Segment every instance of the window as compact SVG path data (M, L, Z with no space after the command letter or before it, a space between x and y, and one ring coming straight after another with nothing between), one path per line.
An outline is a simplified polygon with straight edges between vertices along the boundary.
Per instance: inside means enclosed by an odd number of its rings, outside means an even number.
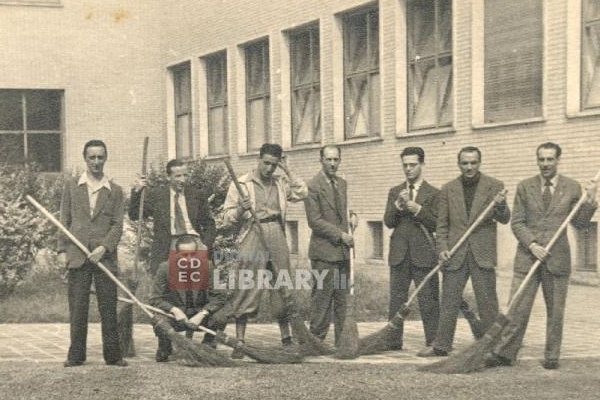
M245 46L246 87L246 107L247 129L247 147L248 151L254 151L259 150L260 146L270 138L270 81L269 58L269 44L268 39Z
M380 87L379 64L379 17L377 8L345 15L344 20L344 117L345 121L344 130L346 139L361 137L378 136L380 132Z
M208 118L208 143L209 155L220 155L228 153L228 114L227 91L227 62L226 53L223 51L205 58L206 66L207 92Z
M369 248L368 258L375 259L383 259L383 223L380 221L367 221L368 233L368 250Z
M292 145L315 143L321 143L321 112L320 89L320 57L319 34L318 26L311 27L290 33L291 87Z
M191 71L189 62L172 68L172 73L174 88L174 100L176 147L176 157L179 158L193 156L192 123L191 86Z
M584 0L582 14L582 48L581 52L582 56L581 69L581 109L600 107L600 0Z
M452 17L451 0L412 0L408 3L407 14L408 85L409 129L436 128L452 124L453 101L452 52Z
M492 123L533 118L542 116L543 61L543 0L524 1L520 0L485 0L484 8L484 123Z
M286 221L286 228L287 226L286 232L288 240L288 243L290 254L299 254L299 250L298 227L298 221L289 221L290 220Z
M582 271L597 271L597 242L598 228L597 230L598 222L590 222L588 226L585 228L577 230L577 270Z
M63 90L26 90L0 89L0 153L4 157L8 157L8 162L16 162L27 160L38 163L42 171L51 172L57 172L61 170L62 149L61 145L63 112Z

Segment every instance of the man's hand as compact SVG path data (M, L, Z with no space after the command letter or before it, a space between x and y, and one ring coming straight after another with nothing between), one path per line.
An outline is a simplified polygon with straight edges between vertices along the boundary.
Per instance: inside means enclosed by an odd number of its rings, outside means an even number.
M348 247L353 247L354 245L354 241L352 236L346 233L342 233L342 235L341 239L343 243L344 244Z
M286 174L287 175L289 175L289 166L287 161L287 157L284 155L283 154L279 162L278 163L278 167L282 169Z
M96 264L100 261L106 252L107 249L104 246L100 245L93 250L88 257L88 260L93 263Z
M249 197L248 198L247 196L242 198L240 203L241 207L244 211L247 211L251 209L252 207L252 203Z
M410 200L405 203L407 209L414 215L418 214L418 213L421 209L421 205L420 205L414 201Z
M142 189L147 187L148 183L147 178L145 175L141 175L138 179L135 180L134 185L134 191L136 192L140 192Z
M66 252L62 252L57 255L57 261L59 265L59 267L64 268L68 267L67 266L67 263Z
M587 195L589 204L590 203L595 203L596 196L597 192L597 182L593 180L591 180L585 184L584 189Z
M530 244L529 248L532 253L538 260L543 262L544 261L551 255L544 247L534 242L534 243Z
M498 205L502 205L506 203L506 196L507 192L506 190L502 190L495 195L494 200L495 204Z
M202 324L209 314L209 312L205 310L201 310L189 319L189 323L190 323L197 326L203 325Z
M176 320L179 322L185 322L188 320L186 315L180 308L176 307L172 307L170 310L170 312L174 315Z
M446 250L439 253L439 262L443 264L447 263L451 257L450 256L450 251Z

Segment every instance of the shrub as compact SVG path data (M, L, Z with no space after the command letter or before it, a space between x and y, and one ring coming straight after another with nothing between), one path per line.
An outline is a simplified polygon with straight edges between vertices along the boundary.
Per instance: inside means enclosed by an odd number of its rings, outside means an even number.
M2 190L0 194L0 298L4 298L12 293L17 285L20 284L29 271L38 250L45 247L54 247L54 241L56 229L36 210L25 201L24 196L29 193L52 212L56 212L59 207L60 188L62 184L62 176L40 174L35 164L25 162L9 164L3 161L0 165L0 186Z

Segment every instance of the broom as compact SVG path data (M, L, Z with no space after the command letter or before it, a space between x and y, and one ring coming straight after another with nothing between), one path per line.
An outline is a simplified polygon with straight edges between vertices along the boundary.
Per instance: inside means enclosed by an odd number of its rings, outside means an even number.
M397 340L397 335L402 323L410 312L410 305L428 281L435 275L436 275L443 265L443 263L438 263L424 278L393 318L389 321L387 325L379 331L362 338L359 345L361 355L375 354L379 352L390 351ZM487 206L463 234L449 252L450 256L454 255L472 233L483 221L494 206L495 201L491 201ZM506 194L507 190L503 190L503 194Z
M100 262L95 264L121 289L126 293L135 304L139 306L146 315L151 319L154 326L168 336L169 338L181 352L182 355L190 366L221 366L228 367L238 365L234 361L229 359L218 353L209 346L203 345L197 345L186 338L180 335L165 321L155 318L151 311L122 283L118 279L109 269ZM25 195L26 199L36 208L49 220L83 252L88 257L90 252L67 228L39 203L29 195Z
M492 350L500 339L505 326L510 323L511 317L520 301L523 293L526 287L542 263L540 260L536 260L513 296L509 303L506 315L499 314L493 324L484 335L483 337L462 351L452 355L445 359L419 368L420 370L438 373L453 374L469 373L483 368L487 356ZM560 226L544 249L549 252L553 246L585 201L587 201L587 193L584 193ZM600 170L594 178L594 181L600 179Z
M291 303L288 317L294 335L297 339L301 347L302 354L307 355L320 355L331 354L333 351L319 339L310 333L299 315L294 297L290 293L290 299ZM229 159L225 159L224 162L231 178L240 196L245 199L246 195L243 191ZM259 239L268 253L268 246L265 239L263 229L261 225L254 209L250 208L250 212L254 221L254 225L258 227L259 235ZM286 288L279 288L280 292ZM270 259L267 264L271 263Z
M349 264L349 280L350 290L346 300L347 301L345 318L339 340L339 344L336 349L335 357L339 359L355 359L360 356L359 347L359 335L357 323L354 316L355 310L354 283L354 248L350 247ZM350 225L350 214L347 206L347 220ZM354 230L351 224L350 229L353 234Z
M118 322L119 341L121 352L124 357L134 357L136 352L133 337L133 304L127 304L119 310L117 318ZM134 270L133 279L128 279L127 286L134 295L138 286L138 269L139 253L141 240L143 215L145 196L145 187L143 187L140 194L138 225L136 232L136 240L134 252ZM148 149L149 138L145 136L143 144L143 151L141 175L145 176L146 172Z
M186 326L189 330L201 331L215 336L218 341L231 348L239 348L244 354L260 363L269 364L284 364L299 363L303 361L301 353L288 351L276 348L271 348L267 349L256 345L252 345L227 335L223 332L218 332L203 326L187 323ZM143 304L147 309L157 314L173 319L175 319L174 315L154 306ZM134 304L134 300L118 296L116 300L130 304Z

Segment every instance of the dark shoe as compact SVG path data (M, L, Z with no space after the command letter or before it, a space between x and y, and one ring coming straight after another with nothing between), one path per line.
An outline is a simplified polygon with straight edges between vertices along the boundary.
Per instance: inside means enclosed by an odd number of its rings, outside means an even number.
M212 347L210 348L216 349L217 347L217 342L214 335L207 335L206 334L201 342L203 344Z
M547 359L543 361L542 365L544 369L550 370L554 370L559 368L559 361L556 359Z
M64 367L66 368L70 367L74 367L83 365L83 361L76 361L66 360L63 364Z
M156 362L166 362L170 359L169 358L170 353L160 349L158 349L156 353L155 358Z
M484 365L489 368L504 366L511 366L513 362L509 359L505 357L498 355L494 353L490 353L485 359L484 361Z
M291 336L287 336L289 337L286 337L281 340L282 342L282 346L286 347L287 346L292 346L294 344Z
M244 353L241 349L240 347L235 347L232 352L231 357L233 359L243 359L244 357ZM243 345L244 341L240 340L238 344Z
M124 360L122 359L115 362L107 362L106 365L112 366L127 367L128 365L128 363Z
M400 343L396 343L391 346L390 345L390 350L397 351L399 351L403 349L403 345L401 341Z
M448 356L448 352L445 351L434 347L426 347L418 352L415 356L422 357L441 357Z

